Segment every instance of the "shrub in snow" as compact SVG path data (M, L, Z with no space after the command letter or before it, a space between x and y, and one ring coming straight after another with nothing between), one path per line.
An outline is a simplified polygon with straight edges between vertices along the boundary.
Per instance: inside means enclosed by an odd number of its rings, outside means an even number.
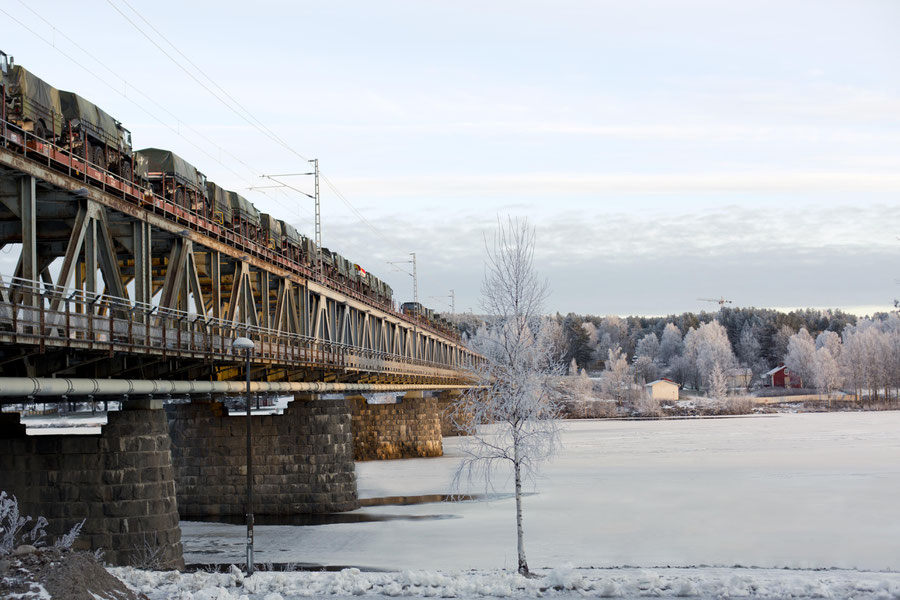
M32 520L31 516L21 516L18 505L17 498L8 496L5 491L0 491L0 556L10 554L19 545L25 543L38 547L43 546L46 535L45 529L48 523L44 516L39 516L32 526L26 527ZM57 549L64 550L71 548L85 522L84 519L71 529L68 533L57 539L54 545Z

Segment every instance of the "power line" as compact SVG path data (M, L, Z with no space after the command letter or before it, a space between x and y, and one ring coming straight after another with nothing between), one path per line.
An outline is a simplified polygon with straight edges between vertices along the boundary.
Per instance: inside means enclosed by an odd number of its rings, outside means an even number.
M268 127L249 110L241 104L223 88L219 85L146 18L126 0L121 0L138 18L146 24L180 56L234 104L233 106L200 80L163 48L110 0L106 0L110 5L115 10L168 58L205 90L226 107L265 136L296 156L309 163L309 160ZM336 196L351 210L353 214L384 242L390 246L395 246L374 225L365 218L362 214L337 188L325 175L320 176Z
M223 100L221 96L204 83L193 73L178 61L117 6L110 0L106 2L153 45L200 86L235 114L260 132L302 159L307 161L305 157L291 147L267 127L261 126L259 120L254 117L252 119L248 117L229 103ZM127 6L158 35L199 72L221 90L217 84L189 59L170 41L132 6L126 0L122 2ZM249 112L232 98L233 102L245 112L252 116ZM226 93L224 94L230 98L232 97Z

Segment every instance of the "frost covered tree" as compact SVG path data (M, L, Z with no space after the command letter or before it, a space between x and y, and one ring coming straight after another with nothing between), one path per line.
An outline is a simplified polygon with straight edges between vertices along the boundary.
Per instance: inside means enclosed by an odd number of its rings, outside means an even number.
M608 350L607 355L604 372L602 374L601 385L603 392L620 403L628 399L628 392L633 382L633 376L625 355L622 351L620 347L616 347Z
M488 323L469 343L484 358L475 365L473 376L485 387L464 396L457 405L455 414L468 417L455 419L465 434L463 449L465 455L456 473L456 485L464 479L483 478L485 485L491 487L496 468L505 465L512 469L515 489L518 573L530 575L524 545L522 479L532 476L541 462L553 454L559 443L559 419L561 407L553 385L566 369L554 351L551 321L540 316L547 285L539 279L533 267L535 232L525 221L509 219L506 223L500 222L492 244L488 245L482 293L484 307L489 316Z
M839 364L828 347L823 345L816 350L815 357L814 385L820 392L829 393L841 387L843 379Z
M664 329L661 337L657 355L658 360L662 365L671 366L673 358L682 354L683 348L683 340L681 331L677 326L672 323L667 323Z
M655 333L651 332L640 339L635 348L635 357L647 357L650 359L655 361L658 357L660 345L659 340Z
M737 346L737 355L741 363L747 367L753 368L760 358L761 345L753 328L749 322L742 327Z
M698 329L690 329L684 339L684 356L690 367L691 374L696 387L704 384L709 390L714 369L717 367L724 372L733 367L735 363L735 357L725 329L722 325L715 321L702 324Z
M648 356L637 356L633 366L636 382L647 383L656 380L658 376L658 365Z
M709 382L708 389L708 396L717 400L723 400L727 399L728 388L727 383L727 377L723 368L717 363L713 365L713 366L708 378Z
M816 364L816 351L815 342L810 334L805 328L801 328L800 331L790 337L788 343L784 361L787 368L800 376L802 385L807 385L815 381Z

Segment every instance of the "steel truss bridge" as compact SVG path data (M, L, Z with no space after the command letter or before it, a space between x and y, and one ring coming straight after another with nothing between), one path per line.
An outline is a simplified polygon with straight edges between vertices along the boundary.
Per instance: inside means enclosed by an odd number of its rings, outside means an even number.
M251 378L259 382L319 382L371 384L454 386L468 383L466 367L478 358L465 349L457 336L415 320L272 250L91 164L5 122L0 122L0 248L21 245L15 273L0 282L0 377L114 378L225 381L243 378L243 356L236 356L230 345L238 335L253 339Z

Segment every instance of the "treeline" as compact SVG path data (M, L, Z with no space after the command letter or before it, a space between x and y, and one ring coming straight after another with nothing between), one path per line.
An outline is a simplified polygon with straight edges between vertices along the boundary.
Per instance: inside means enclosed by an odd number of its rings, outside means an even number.
M784 362L789 338L803 328L814 336L829 330L841 336L845 327L856 324L857 317L839 310L824 310L808 309L783 312L771 309L724 307L716 312L685 313L660 317L630 317L558 314L553 318L561 325L566 337L565 361L569 363L573 358L578 365L591 371L602 369L610 351L618 347L630 362L634 360L640 344L653 346L652 337L659 343L667 342L662 349L664 354L672 352L675 331L682 339L692 330L699 330L702 325L715 322L723 327L728 340L740 363L758 372L764 372L770 368ZM663 356L667 361L671 356Z

